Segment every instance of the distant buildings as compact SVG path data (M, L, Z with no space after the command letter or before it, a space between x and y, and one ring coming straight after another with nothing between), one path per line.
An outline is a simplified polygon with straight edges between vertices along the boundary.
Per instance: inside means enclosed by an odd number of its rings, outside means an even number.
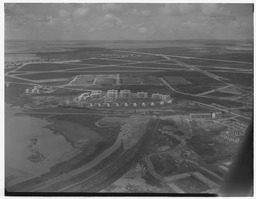
M149 96L147 92L142 92L144 91L134 93L133 94L131 90L115 90L113 89L111 90L104 91L100 90L94 90L86 92L81 94L77 97L74 98L74 102L79 103L77 102L81 102L80 104L89 106L91 102L97 103L94 105L97 106L101 106L111 107L115 106L136 107L140 106L143 107L150 106L163 105L166 103L172 103L172 99L170 99L170 95L165 95L157 93L158 94L152 94L151 98L160 100L158 101L147 99ZM119 98L133 98L132 102L129 101L124 99L117 99ZM140 101L143 97L146 101ZM141 98L137 100L136 102L136 98ZM193 114L191 114L192 116L193 118ZM101 105L98 104L101 103Z
M157 93L153 93L151 96L152 99L157 99L164 100L165 101L170 100L170 95L166 95Z
M191 118L198 118L213 119L220 118L222 114L221 112L194 112L196 113L191 113L189 114Z
M108 90L107 93L107 97L110 98L117 98L118 96L118 90Z
M131 90L120 90L120 97L123 98L127 98L131 97L132 93L131 94Z
M139 98L147 98L148 97L148 93L146 92L142 92L144 91L140 92L137 92L136 97Z
M93 98L101 98L102 96L102 91L100 90L95 90L91 91L90 97Z
M238 143L240 142L240 138L234 135L227 131L223 131L222 133L221 131L221 137L231 142Z
M87 101L90 97L90 93L88 92L84 93L82 93L79 97L78 95L78 100L79 102L83 101Z
M55 91L52 87L48 87L39 85L36 85L32 88L27 88L25 91L26 94L32 94L47 93L51 93Z

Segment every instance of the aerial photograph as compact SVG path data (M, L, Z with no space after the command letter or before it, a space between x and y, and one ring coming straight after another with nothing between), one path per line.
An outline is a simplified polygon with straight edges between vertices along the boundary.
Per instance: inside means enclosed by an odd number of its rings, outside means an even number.
M4 3L4 10L4 150L4 181L5 195L85 195L89 194L102 195L197 195L221 195L225 186L242 195L253 196L252 186L245 191L229 186L228 180L234 183L242 183L247 176L252 162L247 140L253 141L250 127L253 121L253 3L231 4L203 3L47 3ZM243 166L236 165L243 161ZM238 157L248 158L243 160Z

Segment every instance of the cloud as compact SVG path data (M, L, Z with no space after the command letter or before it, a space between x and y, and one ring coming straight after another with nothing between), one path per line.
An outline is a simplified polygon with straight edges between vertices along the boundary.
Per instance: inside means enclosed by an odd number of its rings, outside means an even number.
M178 4L164 4L164 6L160 8L160 12L163 14L168 15L175 15L179 14L179 11Z
M116 11L120 11L121 9L121 4L109 3L104 3L106 4L102 4L101 9L106 12Z
M66 18L70 16L70 13L64 9L61 9L59 12L59 17L64 18Z
M202 4L200 5L202 13L209 16L225 16L230 15L230 11L223 6L224 5L218 4Z
M142 33L146 33L147 32L147 28L145 27L141 27L140 29L139 27L139 32Z
M106 14L104 17L104 20L107 21L109 21L117 24L120 25L122 24L122 20L121 19L117 17L112 14L108 13L110 14Z
M26 11L25 9L18 4L12 3L5 3L4 6L5 10L5 14L8 15L21 15L25 13Z
M89 13L89 8L85 7L81 7L79 9L78 7L75 11L74 10L73 17L78 18L82 18L88 15Z
M178 7L181 14L187 14L196 13L198 9L198 6L195 4L190 4L184 3L186 4L179 4L179 5Z

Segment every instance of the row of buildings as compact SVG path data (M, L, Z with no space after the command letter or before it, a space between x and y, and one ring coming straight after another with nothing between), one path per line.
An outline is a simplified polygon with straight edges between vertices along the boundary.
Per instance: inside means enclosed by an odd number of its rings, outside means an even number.
M189 113L190 117L196 119L217 119L221 117L222 116L222 112L218 111L220 112L197 112Z
M147 92L143 92L143 91L135 93L132 93L131 90L126 90L121 90L120 91L116 90L108 90L105 96L108 98L119 98L117 97L124 98L128 98L132 97L137 98L148 98L149 96ZM78 101L86 101L90 99L94 99L103 97L103 91L101 90L94 90L90 92L83 93L79 96L78 97ZM171 100L170 95L165 95L157 93L158 94L152 94L151 97L153 99L158 99L163 101L167 101Z
M78 104L82 107L113 107L138 107L140 106L145 107L150 106L148 107L153 107L157 105L165 105L166 103L162 101L160 102L147 102L135 103L137 102L127 103L129 102L121 103L114 102L112 103L97 102L91 103L93 102L87 103L80 102L82 103ZM70 103L73 103L69 100L65 100L65 105L70 105ZM76 102L75 99L74 102ZM171 102L166 102L169 103Z
M229 141L229 142L238 143L240 142L240 138L233 134L228 131L222 131L220 135L221 137Z
M35 85L33 88L27 88L25 91L26 94L34 94L47 93L51 93L55 91L52 87L48 87L39 85Z

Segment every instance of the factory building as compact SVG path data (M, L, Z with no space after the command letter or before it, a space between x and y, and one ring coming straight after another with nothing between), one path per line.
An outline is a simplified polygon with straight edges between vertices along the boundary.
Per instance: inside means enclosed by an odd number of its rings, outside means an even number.
M118 96L118 90L108 90L107 93L107 97L110 98L117 98Z
M146 92L142 92L144 91L140 92L137 92L136 97L139 98L147 98L148 97L148 93Z
M126 98L131 97L131 90L120 90L120 97L122 98Z

